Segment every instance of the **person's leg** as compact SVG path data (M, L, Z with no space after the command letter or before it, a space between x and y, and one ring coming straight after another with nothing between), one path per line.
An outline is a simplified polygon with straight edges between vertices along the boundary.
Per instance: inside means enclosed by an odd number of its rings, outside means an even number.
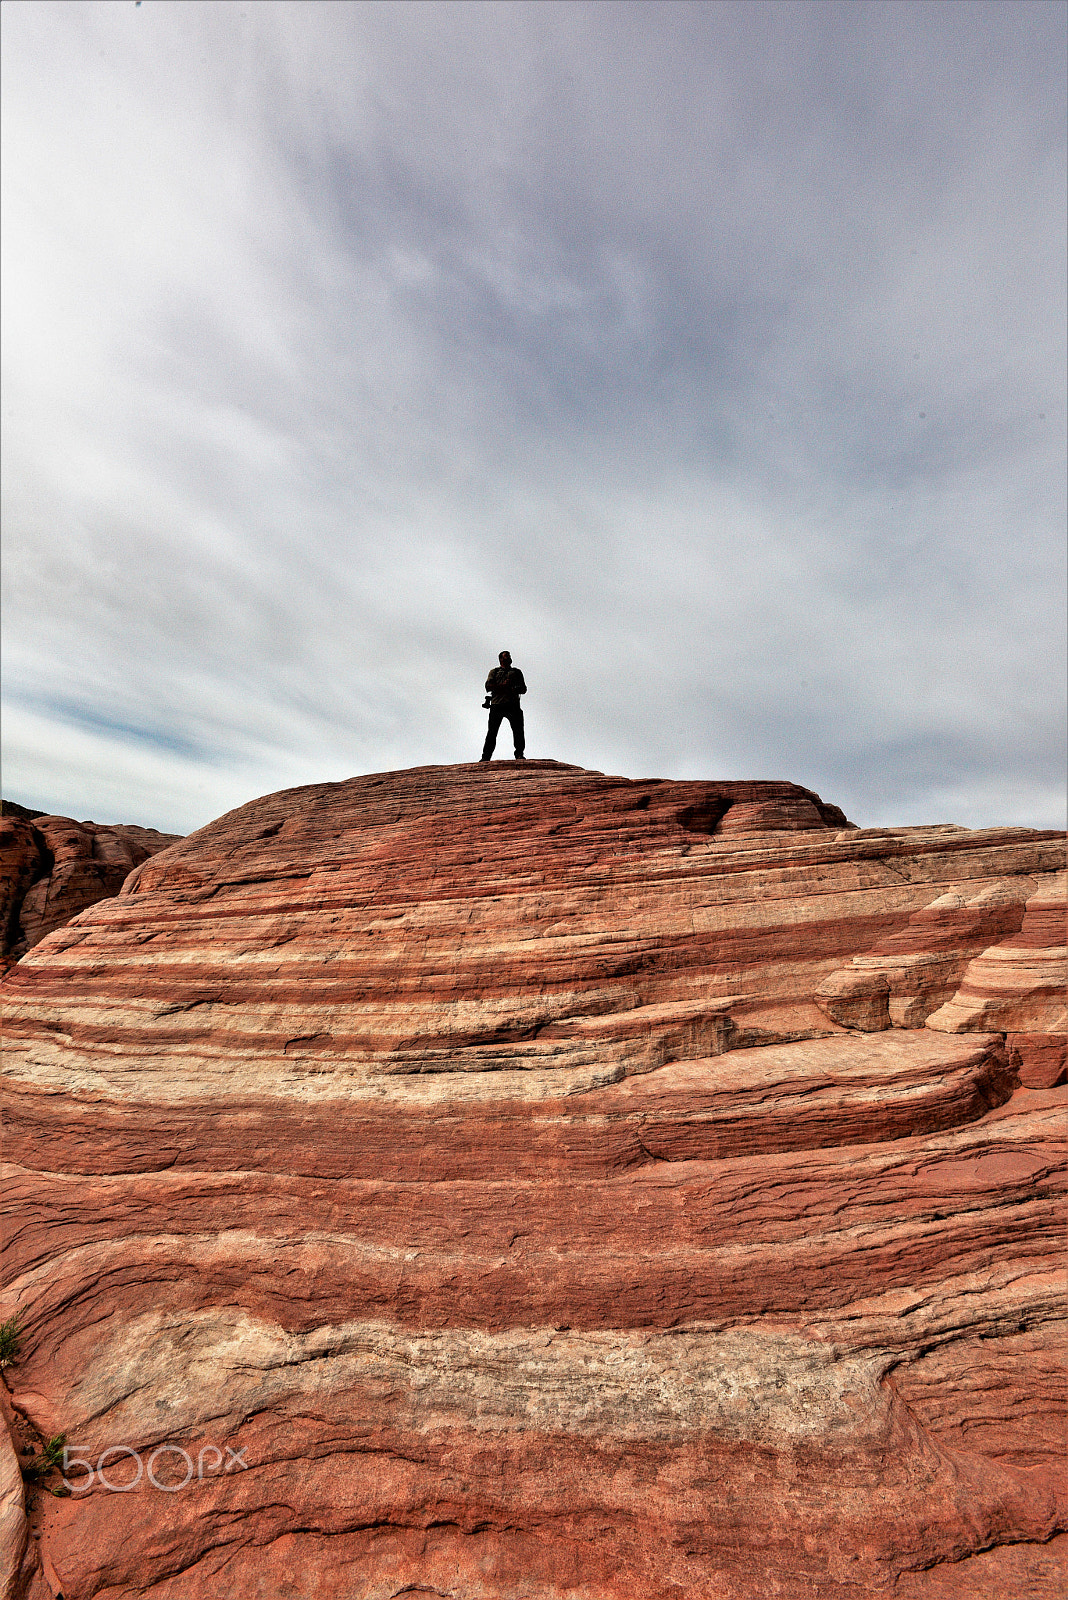
M513 734L514 748L514 754L516 759L524 758L525 744L524 724L522 708L518 706L508 713L509 720Z
M486 761L491 759L495 746L500 725L505 713L503 707L498 706L490 708L487 733L482 753L481 760Z

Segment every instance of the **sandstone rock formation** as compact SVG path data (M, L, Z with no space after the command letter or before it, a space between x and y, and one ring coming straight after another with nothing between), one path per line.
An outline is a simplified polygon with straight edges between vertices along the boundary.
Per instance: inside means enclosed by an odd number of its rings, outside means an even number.
M253 802L142 864L118 897L94 905L32 949L7 977L8 1282L26 1334L9 1379L16 1427L78 1444L69 1495L30 1494L31 1537L14 1539L15 1595L212 1600L219 1596L593 1600L1053 1596L1064 1582L1062 1298L1057 1217L1065 1169L1052 968L1064 836L1021 829L857 829L816 796L788 784L635 782L534 761L421 769L290 791Z
M104 898L116 895L132 869L181 837L133 825L104 825L37 813L6 803L0 826L0 955L16 959L82 910Z

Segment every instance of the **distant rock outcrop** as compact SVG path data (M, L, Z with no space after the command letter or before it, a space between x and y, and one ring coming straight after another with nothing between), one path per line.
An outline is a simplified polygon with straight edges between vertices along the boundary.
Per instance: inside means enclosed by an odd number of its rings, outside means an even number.
M1022 829L861 829L794 784L631 781L533 760L419 769L288 791L252 802L143 863L122 888L37 944L6 978L8 1196L21 1221L8 1231L6 1282L24 1334L8 1378L18 1436L78 1442L69 1496L29 1492L38 1538L9 1517L14 1594L27 1597L416 1596L477 1600L845 1600L1054 1596L1064 1583L1061 1209L1064 1189L1062 1012L1050 975L1062 959L1064 836Z
M181 837L134 825L105 825L35 812L5 800L0 827L0 956L17 959L50 933L99 900L116 895L130 872L151 856L179 841Z

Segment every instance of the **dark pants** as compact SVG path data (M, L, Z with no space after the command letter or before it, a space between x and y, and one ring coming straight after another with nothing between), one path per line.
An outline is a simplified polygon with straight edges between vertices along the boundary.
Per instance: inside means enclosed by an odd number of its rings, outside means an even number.
M523 713L518 702L510 703L506 702L490 708L488 727L481 760L489 760L493 754L499 729L502 721L507 719L511 726L513 736L515 757L519 758L523 756L525 747Z

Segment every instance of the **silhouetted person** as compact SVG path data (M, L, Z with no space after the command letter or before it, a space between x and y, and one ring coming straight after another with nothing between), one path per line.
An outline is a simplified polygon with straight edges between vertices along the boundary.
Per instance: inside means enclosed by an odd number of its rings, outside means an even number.
M500 665L490 671L485 684L487 696L483 706L489 708L489 723L481 760L488 761L492 756L501 722L507 719L512 729L515 759L524 759L525 744L523 715L518 696L527 693L522 671L512 666L510 652L502 651L499 656Z

